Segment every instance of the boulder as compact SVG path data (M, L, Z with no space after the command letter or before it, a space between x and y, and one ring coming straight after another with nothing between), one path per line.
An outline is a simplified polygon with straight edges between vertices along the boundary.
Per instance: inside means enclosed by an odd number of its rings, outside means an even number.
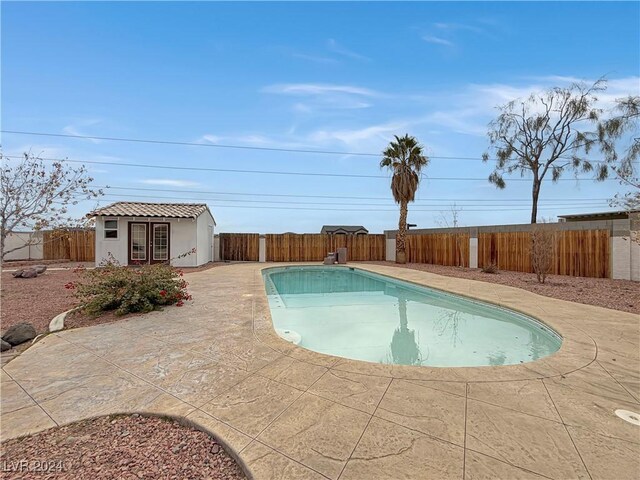
M15 278L21 277L24 271L24 269L19 269L12 273L12 276Z
M0 340L1 344L0 352L1 351L3 352L12 348L11 344L3 340Z
M21 278L34 278L38 276L37 271L34 269L35 268L25 269L21 276Z
M8 328L2 336L2 340L14 346L25 342L31 340L36 337L36 331L32 324L26 323L19 323Z
M36 271L37 274L41 274L45 272L47 270L47 266L45 265L36 265L32 268Z

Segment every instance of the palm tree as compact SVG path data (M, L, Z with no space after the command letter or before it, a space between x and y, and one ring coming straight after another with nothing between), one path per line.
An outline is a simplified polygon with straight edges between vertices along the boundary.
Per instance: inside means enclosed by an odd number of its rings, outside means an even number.
M405 134L404 138L394 135L395 138L383 152L383 158L380 163L381 168L389 168L392 172L391 189L395 202L400 205L399 227L396 239L396 263L405 264L406 260L405 240L407 228L407 203L414 201L415 194L419 186L421 170L429 164L429 158L423 154L422 147L414 137Z
M390 346L392 355L393 363L401 365L420 365L422 360L419 343L416 340L415 330L408 329L407 300L401 292L398 296L398 305L400 324L400 328L395 329Z

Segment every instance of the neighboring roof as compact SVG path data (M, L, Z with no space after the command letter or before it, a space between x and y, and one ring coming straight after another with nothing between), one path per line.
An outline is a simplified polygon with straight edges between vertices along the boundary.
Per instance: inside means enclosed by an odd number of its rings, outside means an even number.
M182 218L196 218L205 212L211 213L206 204L184 203L155 203L133 202L117 202L105 207L97 209L86 215L90 217L99 216L120 216L143 217Z
M559 215L558 218L569 219L567 220L590 219L601 219L604 217L610 219L624 219L629 218L630 214L640 213L640 210L625 210L621 211L598 212L594 213L586 213L563 215Z
M361 232L368 233L368 230L364 226L342 225L324 225L321 230L321 233L332 233L338 231L346 233L356 233Z

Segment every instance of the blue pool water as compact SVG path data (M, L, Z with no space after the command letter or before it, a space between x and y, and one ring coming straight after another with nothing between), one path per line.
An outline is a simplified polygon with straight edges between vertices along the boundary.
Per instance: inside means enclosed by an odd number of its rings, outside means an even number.
M319 352L354 359L389 364L443 366L513 365L528 362L553 354L561 347L562 338L549 328L532 318L516 312L459 296L420 286L349 267L293 266L266 269L263 274L275 330L285 339L294 340L302 347Z

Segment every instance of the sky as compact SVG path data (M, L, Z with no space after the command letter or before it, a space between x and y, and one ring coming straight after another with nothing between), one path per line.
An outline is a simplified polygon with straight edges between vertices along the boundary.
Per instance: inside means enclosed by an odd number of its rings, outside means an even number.
M414 203L409 206L409 222L425 228L452 224L451 208L455 202L460 226L529 222L531 182L515 177L500 191L486 180L494 165L479 160L488 147L487 127L501 104L550 87L607 76L609 88L601 97L604 106L623 96L640 93L640 2L551 2L271 3L104 2L40 3L1 2L1 130L190 143L194 146L1 133L2 154L16 156L27 150L42 157L86 162L95 186L109 186L98 205L119 201L206 202L215 216L218 232L319 232L323 224L363 225L373 233L398 227L398 207L392 202L389 173L379 169L380 153L395 135L415 135L431 158ZM588 173L576 180L567 172L562 182L542 184L540 216L554 219L557 215L610 210L607 199L625 189L615 180L596 183ZM71 209L79 217L96 207L96 201L83 201ZM260 148L336 152L327 154L266 150ZM227 148L225 144L259 149Z

